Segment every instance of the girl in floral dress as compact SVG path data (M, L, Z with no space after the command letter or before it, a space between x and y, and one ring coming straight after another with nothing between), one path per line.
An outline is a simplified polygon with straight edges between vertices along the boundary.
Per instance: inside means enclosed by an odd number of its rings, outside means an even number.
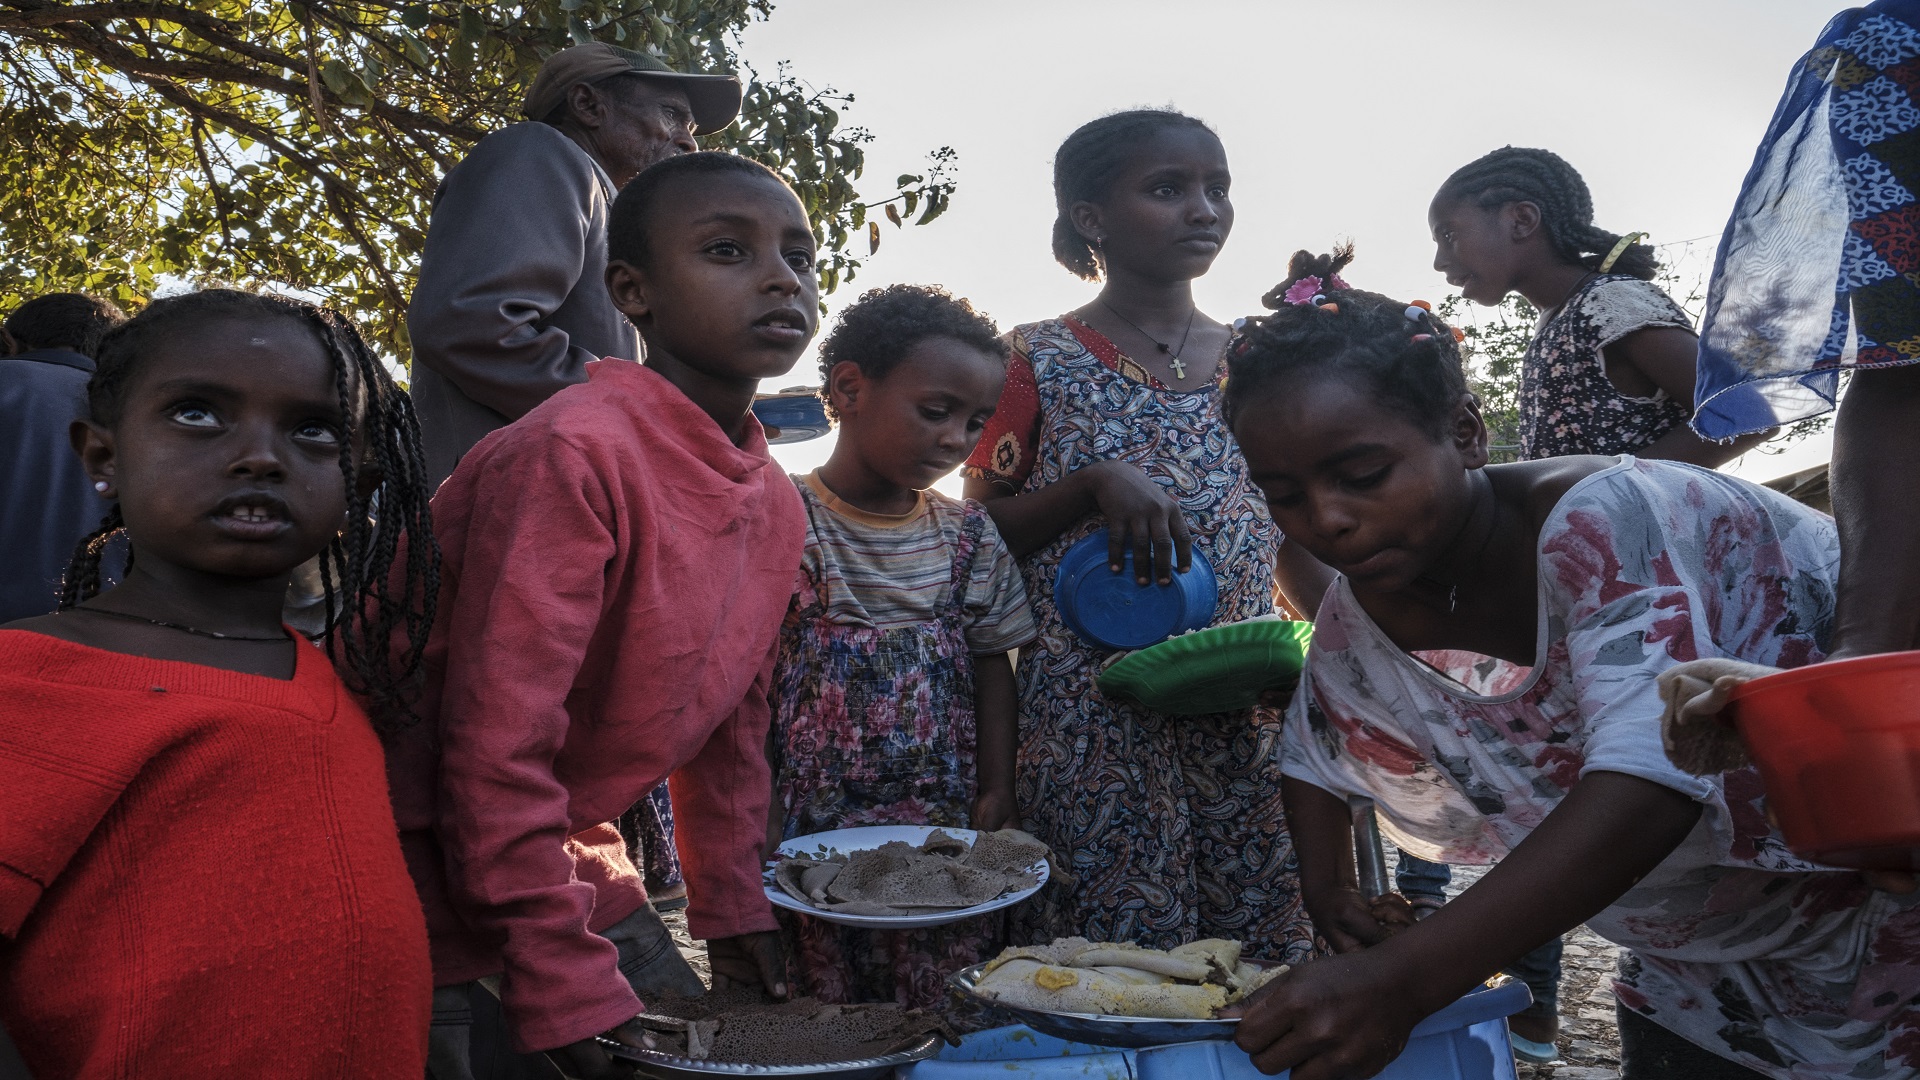
M1653 280L1659 265L1639 232L1622 236L1595 226L1592 197L1581 175L1565 160L1543 149L1504 147L1462 167L1449 177L1431 203L1429 220L1436 246L1435 268L1468 299L1492 307L1517 291L1541 313L1522 367L1519 397L1521 460L1567 455L1627 453L1717 467L1765 438L1765 432L1723 444L1699 438L1690 428L1698 346L1690 317Z
M810 521L807 542L774 676L771 752L775 788L769 830L775 840L864 825L927 825L991 830L1019 826L1013 807L1015 703L1009 651L1033 637L1033 624L1012 558L983 508L927 489L971 452L1005 382L1006 349L992 323L939 290L897 286L867 294L846 310L820 349L828 408L839 420L839 437L828 463L796 481ZM998 947L997 918L988 916L916 931L867 931L781 911L797 957L791 966L801 991L831 1002L893 1001L926 1008L944 999L946 975L983 959Z
M1308 1065L1327 1074L1370 1075L1398 1053L1414 1024L1533 947L1583 922L1626 949L1617 981L1624 1078L1912 1077L1920 1062L1920 897L1873 892L1858 873L1825 869L1794 857L1768 825L1759 780L1751 768L1703 778L1675 769L1662 749L1658 676L1680 663L1711 655L1790 668L1820 660L1831 629L1838 551L1833 521L1774 492L1691 465L1591 456L1487 466L1487 436L1450 331L1422 309L1367 292L1339 290L1250 324L1234 349L1228 416L1278 523L1341 576L1320 606L1306 677L1292 704L1285 746L1286 787L1310 909L1342 956L1299 968L1249 1009L1237 1038L1265 1071ZM1432 917L1395 931L1376 920L1352 879L1348 798L1373 799L1388 835L1422 858L1498 865Z
M1006 394L968 466L968 495L983 500L1020 562L1041 635L1021 653L1019 807L1030 831L1050 845L1059 868L1050 885L1011 916L1015 940L1039 941L1070 934L1165 948L1208 936L1242 939L1252 955L1295 961L1314 952L1312 929L1300 904L1294 858L1280 803L1279 717L1250 712L1176 717L1106 698L1095 683L1108 654L1066 628L1054 603L1053 578L1064 551L1093 531L1110 526L1116 572L1123 544L1133 547L1140 574L1164 581L1199 548L1220 574L1216 623L1233 622L1273 611L1275 559L1282 540L1247 478L1244 461L1219 416L1219 393L1228 328L1196 311L1190 282L1206 272L1231 229L1230 176L1221 142L1202 122L1171 111L1135 111L1094 120L1069 136L1056 157L1055 257L1078 276L1103 283L1099 297L1071 314L1015 328Z

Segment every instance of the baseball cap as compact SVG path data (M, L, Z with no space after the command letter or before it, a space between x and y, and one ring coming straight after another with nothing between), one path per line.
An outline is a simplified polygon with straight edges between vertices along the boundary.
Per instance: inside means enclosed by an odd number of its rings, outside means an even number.
M566 48L547 57L524 98L523 114L534 120L544 119L564 101L567 93L575 84L595 82L615 75L630 74L674 83L687 94L695 120L694 134L709 134L729 126L738 114L743 94L740 80L734 75L689 74L675 71L653 56L600 42Z

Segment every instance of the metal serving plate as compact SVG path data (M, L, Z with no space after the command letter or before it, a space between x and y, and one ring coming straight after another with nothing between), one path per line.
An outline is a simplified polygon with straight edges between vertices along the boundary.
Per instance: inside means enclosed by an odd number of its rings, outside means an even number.
M983 963L960 970L948 978L949 985L974 1001L1009 1014L1036 1031L1070 1041L1100 1046L1136 1049L1203 1040L1234 1038L1239 1018L1198 1020L1144 1018L1037 1010L1004 1003L978 992L977 983L987 964ZM1249 958L1246 962L1257 967L1272 967L1273 963Z
M774 864L769 862L763 871L763 890L770 904L831 923L872 929L895 930L937 926L996 911L1023 902L1038 892L1049 881L1050 864L1043 858L1027 869L1039 878L1034 885L970 907L943 910L919 915L895 916L860 915L820 909L796 899L774 883ZM899 825L895 826L864 826L805 835L784 842L776 849L781 856L822 857L831 852L849 854L878 847L893 840L917 846L938 830L973 845L981 834L970 829Z
M878 1080L889 1075L895 1067L935 1057L943 1044L939 1036L930 1034L923 1040L904 1050L878 1057L850 1061L781 1066L718 1062L691 1059L661 1052L639 1049L602 1037L598 1040L610 1054L636 1064L643 1075L660 1078L777 1077L799 1080L818 1078L837 1080Z

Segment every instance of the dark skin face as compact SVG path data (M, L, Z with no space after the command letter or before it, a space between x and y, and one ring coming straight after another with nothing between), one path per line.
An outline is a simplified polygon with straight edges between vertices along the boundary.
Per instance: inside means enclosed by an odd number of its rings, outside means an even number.
M1100 299L1077 310L1074 315L1110 338L1169 387L1185 390L1209 385L1229 332L1225 326L1194 312L1190 281L1207 273L1231 231L1235 215L1230 198L1231 174L1219 138L1199 128L1161 130L1143 140L1102 200L1077 203L1068 211L1075 227L1097 250L1105 283ZM1182 357L1186 376L1177 375L1160 343L1167 344Z
M89 614L98 607L234 635L271 638L281 634L281 608L292 570L325 548L342 527L347 505L339 458L344 429L332 362L311 329L292 319L223 319L160 339L143 355L124 392L122 414L111 427L77 420L71 436L92 480L107 484L102 497L118 500L133 544L135 566L124 583L69 612L25 620L11 625L114 651L290 678L294 653L290 641L245 642L221 641Z
M998 357L951 338L929 338L914 344L902 361L880 378L867 377L853 362L837 363L830 374L829 392L842 421L834 452L820 473L830 489L855 506L873 513L906 513L914 507L918 493L958 467L972 451L996 407L1006 376L1005 363Z
M576 84L567 91L567 110L558 127L598 161L618 190L646 168L666 158L699 149L693 137L694 117L687 95L670 81L639 76L621 76L597 83Z
M1290 540L1348 579L1356 597L1388 634L1408 649L1432 648L1438 638L1524 664L1534 662L1536 614L1529 523L1504 502L1486 472L1487 436L1476 405L1466 396L1454 409L1443 434L1385 406L1365 381L1307 373L1282 382L1243 406L1234 428L1255 482L1264 491L1273 518Z
M648 255L644 266L616 260L608 264L607 283L614 302L637 326L647 346L646 365L666 377L711 415L737 444L744 436L748 411L760 380L789 372L818 328L818 291L814 238L803 208L790 190L773 179L743 174L724 174L685 179L664 190L648 224Z

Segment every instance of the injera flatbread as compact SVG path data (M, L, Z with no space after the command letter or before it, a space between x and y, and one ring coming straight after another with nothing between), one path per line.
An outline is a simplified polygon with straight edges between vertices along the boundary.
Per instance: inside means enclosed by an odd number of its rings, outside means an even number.
M755 988L731 988L696 998L651 997L646 1018L661 1052L689 1057L685 1034L660 1029L660 1018L681 1019L699 1027L704 1037L710 1032L711 1045L702 1060L763 1065L804 1065L867 1059L897 1052L935 1033L954 1041L939 1017L891 1004L861 1005L829 1005L807 997L779 1003L766 1001Z

